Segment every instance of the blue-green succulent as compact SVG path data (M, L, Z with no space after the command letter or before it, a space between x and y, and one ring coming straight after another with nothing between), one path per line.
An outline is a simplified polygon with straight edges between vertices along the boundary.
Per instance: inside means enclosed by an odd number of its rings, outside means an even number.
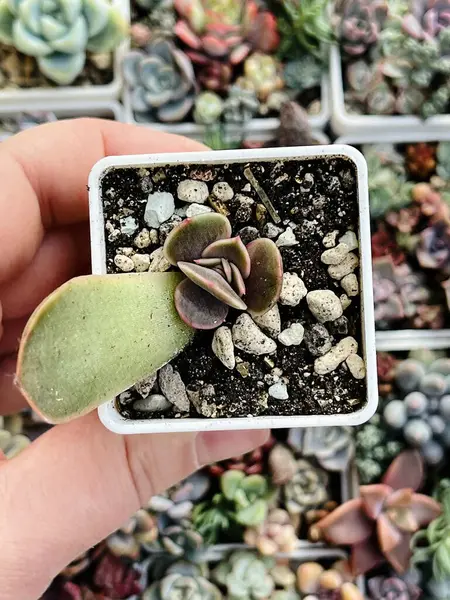
M24 54L36 58L40 71L52 81L60 85L70 85L82 71L85 64L87 51L96 53L112 51L126 35L128 26L120 11L107 0L0 0L0 41L15 48Z

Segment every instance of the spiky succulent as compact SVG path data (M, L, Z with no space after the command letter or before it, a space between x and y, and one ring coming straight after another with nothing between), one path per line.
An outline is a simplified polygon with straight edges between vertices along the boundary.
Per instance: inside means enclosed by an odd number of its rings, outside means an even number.
M0 41L13 46L21 52L29 56L36 57L40 71L51 80L60 85L70 85L82 71L86 60L86 52L108 52L114 49L127 33L127 23L118 9L114 8L109 0L0 0Z
M263 314L272 308L279 298L282 280L282 261L281 256L274 242L266 238L260 238L245 246L239 236L231 238L231 224L225 216L217 213L207 213L182 221L168 236L164 246L164 252L167 259L171 264L178 267L187 277L178 286L175 292L175 306L183 321L196 329L215 329L225 321L230 307L239 310L247 310L255 315Z

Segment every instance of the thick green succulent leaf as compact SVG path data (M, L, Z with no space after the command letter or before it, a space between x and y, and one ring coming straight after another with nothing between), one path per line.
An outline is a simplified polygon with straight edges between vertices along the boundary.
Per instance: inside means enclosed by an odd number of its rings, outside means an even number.
M81 15L70 28L65 35L51 42L51 46L55 51L67 54L76 54L85 50L88 38L88 30L86 20Z
M179 315L184 322L192 328L205 330L214 329L220 326L226 319L229 310L228 306L198 286L189 279L185 279L178 286L175 292L175 305Z
M249 527L253 527L262 524L265 520L267 516L268 508L267 502L261 499L258 499L250 505L237 511L236 515L236 519L239 524Z
M152 274L128 274L79 277L68 282L59 288L38 307L28 322L21 341L17 371L18 384L31 405L50 422L61 423L88 412L159 369L181 351L192 338L194 331L183 323L175 309L173 296L182 276L178 273L156 273Z
M105 27L96 35L90 38L87 45L87 50L96 53L112 51L124 40L128 32L129 27L127 22L120 12L120 11L114 8L110 8L109 18Z
M89 38L93 37L100 33L107 25L109 17L109 11L111 10L111 6L108 2L96 0L83 0L83 13L87 21Z
M233 308L240 310L246 310L247 306L222 276L214 270L191 263L183 262L179 262L178 266L185 275L198 286L203 289L222 302Z
M268 486L266 478L258 474L254 474L246 477L242 483L242 488L245 492L249 499L255 499L259 497L264 496L268 493Z
M250 258L247 249L239 236L232 238L219 240L211 244L203 251L202 256L204 258L213 258L217 257L224 258L235 264L241 272L244 279L248 277L250 273L251 265Z
M13 25L15 17L10 10L5 0L0 2L0 42L4 43L9 45L13 43Z
M74 23L77 18L80 14L82 9L82 0L58 0L58 5L63 15L64 21L68 24Z
M234 500L236 494L245 478L245 474L241 471L237 470L229 470L224 473L221 477L220 482L221 491L228 500Z
M70 85L82 71L84 67L86 56L84 52L81 52L76 54L68 54L56 53L38 58L38 63L40 71L51 80L60 85Z
M42 39L35 35L24 26L23 22L18 19L13 23L13 42L16 49L25 54L30 56L39 57L45 56L51 54L54 50Z
M41 15L41 4L40 0L26 0L19 5L19 17L22 22L26 28L28 30L37 36L41 37L40 25Z
M61 21L50 15L44 15L40 17L38 24L39 25L43 35L47 41L51 43L52 41L63 37L67 32L67 28Z
M172 265L176 266L179 261L185 261L189 262L200 258L205 248L215 241L222 239L229 238L231 234L231 226L229 221L225 216L218 213L207 213L183 220L177 227L175 227L167 238L164 247L164 253L166 258Z
M259 315L263 314L272 308L278 300L281 292L283 272L283 268L281 255L277 247L273 241L267 238L260 238L250 243L247 248L251 261L251 270L249 278L246 281L246 294L245 299L249 311L255 315Z

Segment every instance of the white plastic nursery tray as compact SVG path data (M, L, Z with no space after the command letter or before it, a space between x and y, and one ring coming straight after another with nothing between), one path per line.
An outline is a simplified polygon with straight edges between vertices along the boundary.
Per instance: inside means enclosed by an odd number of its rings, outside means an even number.
M414 134L440 132L450 129L450 114L438 115L425 120L413 115L395 115L391 116L375 115L358 115L349 113L346 109L344 99L344 93L343 74L340 49L335 45L331 48L330 61L331 112L331 122L334 132L340 136L350 134L386 131L387 133L398 132L416 133Z
M113 79L111 83L103 85L75 86L58 86L37 88L0 90L0 110L6 109L17 110L17 104L26 105L26 110L52 110L51 106L56 102L67 103L70 108L76 103L91 102L106 102L120 99L123 82L121 66L122 59L129 46L129 37L117 47L114 53ZM119 9L126 20L130 22L130 0L112 0L112 4Z
M106 274L106 253L103 208L100 190L102 177L113 168L185 164L199 164L210 165L228 163L245 163L331 156L344 156L353 162L357 171L361 284L362 348L367 371L367 388L366 403L361 409L349 414L281 416L265 416L213 419L209 418L157 419L132 420L124 418L117 409L115 400L108 401L99 408L100 419L107 428L116 433L131 434L254 429L326 426L345 426L358 425L368 420L376 411L378 399L372 285L372 273L370 241L370 220L368 198L367 166L363 155L352 147L343 145L308 147L206 152L105 157L93 167L89 179L89 189L92 265L93 274Z
M124 105L126 122L150 127L154 129L160 130L181 135L200 141L204 140L206 128L193 122L177 123L137 123L134 117L133 111L130 104L130 94L125 83L123 94L123 101ZM253 137L253 134L266 133L272 137L276 132L279 126L279 119L275 118L255 118L243 127L239 126L227 125L227 130L231 136L249 136ZM321 109L318 115L309 117L309 122L312 129L319 131L324 129L330 118L330 88L328 76L324 75L322 79L321 88Z

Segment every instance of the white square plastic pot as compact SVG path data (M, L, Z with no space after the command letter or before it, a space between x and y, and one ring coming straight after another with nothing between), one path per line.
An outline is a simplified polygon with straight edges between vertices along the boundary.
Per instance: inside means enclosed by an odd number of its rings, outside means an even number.
M334 45L331 50L330 61L331 114L331 122L333 130L339 136L357 133L367 134L372 132L377 133L381 131L392 133L404 132L416 134L439 132L450 128L450 114L438 115L425 120L413 115L395 115L391 116L375 115L363 115L351 114L346 110L344 98L344 87L341 54L338 46Z
M58 86L37 88L0 90L0 111L4 109L17 109L18 104L26 106L26 110L51 110L55 103L72 105L76 103L91 102L108 102L120 99L123 82L121 66L122 59L129 46L129 37L119 45L114 53L113 78L111 83L103 85L75 86ZM130 22L130 0L112 0L112 4L118 8L126 20Z
M141 155L104 158L95 165L90 174L89 183L92 264L93 274L106 274L106 258L105 229L101 191L102 177L115 168L132 167L136 168L175 165L208 165L279 161L285 159L309 159L319 157L345 157L355 165L357 176L359 219L357 226L360 245L362 354L367 370L367 387L366 402L362 408L350 414L281 416L263 416L213 419L209 418L157 419L134 420L124 418L118 411L114 399L99 407L99 416L104 425L113 432L124 434L163 433L177 432L325 426L347 426L358 425L370 419L377 407L378 399L373 305L370 237L370 220L368 198L367 165L361 153L349 146L321 146L212 152Z

